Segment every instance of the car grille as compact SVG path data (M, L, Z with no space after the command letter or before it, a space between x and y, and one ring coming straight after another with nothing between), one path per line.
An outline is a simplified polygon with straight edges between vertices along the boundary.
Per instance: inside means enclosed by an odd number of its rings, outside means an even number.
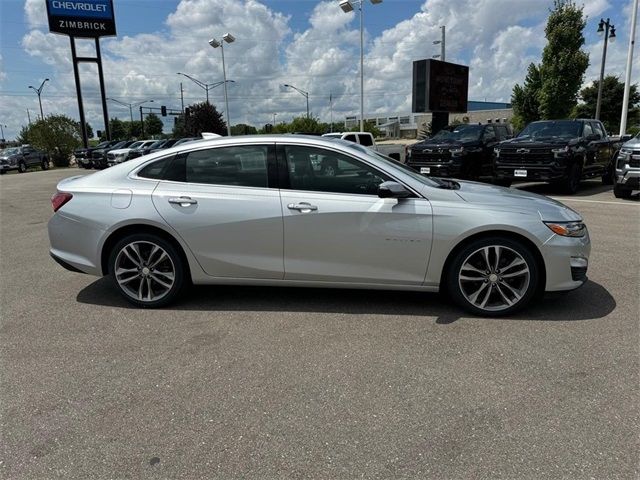
M499 163L523 165L540 165L552 163L554 160L554 155L549 147L542 147L540 148L501 148L499 156L496 160Z
M430 164L428 163L439 164L445 162L449 162L451 159L451 154L449 149L445 148L433 148L435 149L415 150L411 150L411 163L417 163Z

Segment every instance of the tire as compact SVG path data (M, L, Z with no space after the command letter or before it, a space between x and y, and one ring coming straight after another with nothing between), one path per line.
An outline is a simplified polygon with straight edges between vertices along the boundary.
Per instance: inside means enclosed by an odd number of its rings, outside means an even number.
M49 168L49 162L47 158L42 159L41 168L43 170L48 170Z
M582 167L580 162L576 161L570 166L567 177L561 184L562 189L565 193L570 194L576 194L579 188L582 175Z
M20 173L24 173L27 171L27 167L25 162L24 161L20 161L18 164L18 172Z
M631 198L632 194L632 190L624 188L616 184L614 187L613 191L616 198L627 199Z
M448 268L445 285L450 296L460 307L475 315L496 317L511 314L525 307L536 295L539 282L539 269L534 256L528 247L521 243L504 237L497 236L479 239L465 246L455 255ZM508 279L501 275L509 275Z
M125 299L134 305L144 308L159 308L168 305L176 300L180 295L186 283L186 266L178 250L169 242L161 237L151 234L134 234L126 237L117 242L110 253L109 260L109 273L116 288Z
M603 185L613 185L615 176L614 171L614 159L610 164L606 166L605 173L602 175L601 180Z

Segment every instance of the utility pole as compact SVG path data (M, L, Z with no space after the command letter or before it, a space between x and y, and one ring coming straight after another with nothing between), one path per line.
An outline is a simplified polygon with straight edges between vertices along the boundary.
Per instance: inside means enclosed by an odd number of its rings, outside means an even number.
M330 102L330 131L332 134L333 130L333 119L332 100L332 92L330 92L329 100Z
M184 114L184 99L183 84L184 83L180 82L180 86L181 102L181 109L183 116Z
M626 69L625 83L625 87L623 99L621 119L620 130L619 134L622 137L626 132L627 121L629 106L628 107L631 82L631 75L633 55L638 9L639 4L638 0L635 0L632 15L632 19L630 36Z
M139 107L140 111L141 130L141 138L144 138L144 128L143 111L143 107L141 106Z
M441 60L444 61L446 60L445 56L446 44L446 26L442 25L444 26L441 26L442 33L441 46Z
M603 54L602 58L597 100L596 106L595 119L600 120L601 104L602 94L607 48L609 37L612 41L615 37L615 26L610 23L610 19L607 17L606 23L602 18L597 31L598 35L604 33L604 39Z
M26 111L27 111L28 120L28 124L31 125L31 121L29 109L27 107Z

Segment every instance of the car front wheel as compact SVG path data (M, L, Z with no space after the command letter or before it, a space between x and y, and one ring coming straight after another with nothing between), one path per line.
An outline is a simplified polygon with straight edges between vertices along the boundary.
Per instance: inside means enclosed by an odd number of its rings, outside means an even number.
M179 253L171 243L158 236L150 234L134 234L126 237L119 241L111 251L109 262L109 272L118 291L130 302L137 306L152 308L162 307L171 303L179 296L185 283L185 266Z
M49 162L46 158L42 160L41 166L42 170L48 170L49 168Z
M614 190L614 195L616 198L627 199L631 198L632 194L632 190L630 189L623 188L616 184L614 187L613 192Z
M536 261L529 248L518 242L507 238L494 237L477 240L466 246L459 251L451 263L447 276L447 286L449 294L458 305L472 313L483 316L498 316L510 314L526 306L533 298L537 289L539 276Z
M27 171L27 167L25 162L24 161L20 161L18 164L18 172L20 173L24 173Z

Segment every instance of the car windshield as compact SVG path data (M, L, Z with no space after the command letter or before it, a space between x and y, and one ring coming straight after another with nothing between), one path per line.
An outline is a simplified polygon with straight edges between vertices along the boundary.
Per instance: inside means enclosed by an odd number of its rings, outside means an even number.
M3 150L0 151L0 154L5 156L18 154L19 152L19 148L15 147L13 148L7 148Z
M406 174L419 181L427 185L438 188L439 184L433 180L423 175L418 173L413 169L390 157L383 155L376 151L367 147L346 140L330 138L331 140L359 153L363 153L375 159L380 160L389 164L393 167L401 170Z
M151 148L158 148L163 145L166 141L164 140L160 140L153 143L148 147Z
M116 149L121 148L125 146L126 142L123 141L116 144L112 147L112 149Z
M109 141L104 141L106 142L102 142L97 145L96 148L103 148L108 146L112 143Z
M134 149L142 145L144 143L141 141L136 141L127 148Z
M565 120L559 121L550 121L534 122L527 125L523 131L518 134L517 138L531 137L532 139L551 138L575 138L581 136L582 123L577 121Z
M456 141L472 141L479 140L483 130L483 126L479 125L459 125L457 126L452 126L446 127L434 135L430 140L435 140L447 142Z

